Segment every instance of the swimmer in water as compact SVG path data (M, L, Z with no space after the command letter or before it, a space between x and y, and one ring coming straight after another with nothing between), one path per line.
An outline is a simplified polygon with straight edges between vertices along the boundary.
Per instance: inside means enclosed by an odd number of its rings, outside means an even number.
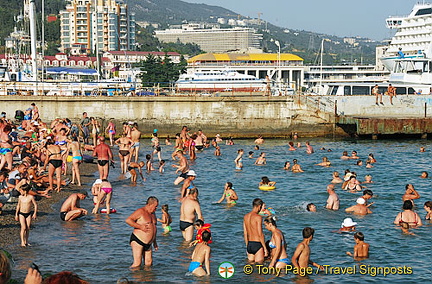
M221 156L221 153L220 146L216 146L215 149L214 155L217 156Z
M261 182L260 180L259 186L275 186L276 182L272 181L269 180L267 176L263 176Z
M431 220L432 218L432 201L428 201L424 203L424 208L427 213L425 217L426 220Z
M248 154L249 155L248 158L251 158L249 159L254 158L253 156L254 152L253 151L249 151Z
M289 144L289 149L287 150L291 151L295 151L298 150L294 147L294 143L291 141L287 144Z
M286 170L290 170L291 165L289 161L286 161L284 165L284 168L282 169Z
M362 166L363 164L364 163L360 160L359 159L356 163L357 166Z
M357 222L355 222L351 219L353 218L345 218L341 225L341 229L340 227L339 232L351 232L356 230Z
M346 252L347 255L354 257L354 259L364 259L369 257L369 244L365 242L364 241L364 235L362 232L358 232L354 234L354 239L356 243L356 245L354 247L354 251L353 253L349 252Z
M293 173L294 172L295 173L304 172L301 167L298 163L297 159L293 159L293 164L291 169Z
M347 151L343 151L343 153L340 159L345 160L347 160L351 158L348 156L348 152Z
M236 193L233 188L233 184L231 182L227 182L225 185L224 191L222 196L218 202L216 203L221 203L225 198L228 205L234 205L237 203L238 197Z
M369 161L372 165L372 163L376 163L376 159L375 159L373 154L371 152L368 156L367 161Z
M313 203L309 203L308 205L307 203L306 209L307 211L312 212L317 212L316 205Z
M306 152L307 154L311 154L314 153L313 147L310 145L309 141L306 141L305 144L307 148L306 147Z
M420 177L424 179L428 178L428 172L424 171L422 172Z
M401 222L400 224L402 233L408 235L415 235L415 234L409 231L410 227L409 223L405 222Z
M420 152L426 152L426 151L425 147L420 147L419 153Z
M370 161L368 160L366 163L366 168L373 168L374 167Z
M340 178L339 173L340 172L334 171L332 175L333 179L332 179L331 183L341 183L344 181Z
M367 175L363 178L365 178L365 182L364 180L363 183L373 183L372 178L372 176L371 175Z
M265 165L266 163L266 156L265 158L266 154L263 152L261 152L260 156L257 158L254 164L257 165Z
M323 157L322 160L322 162L317 164L316 165L324 167L330 167L331 163L327 157Z
M243 149L239 149L237 152L238 155L237 156L234 161L235 163L235 169L238 170L242 170L243 166L242 161L242 157L244 153L244 150Z
M352 151L352 155L348 158L351 159L359 159L359 157L357 155L357 151Z
M161 219L157 219L157 221L161 222L162 227L164 231L163 233L164 235L169 234L172 230L171 226L169 225L172 223L172 219L171 216L168 211L169 211L169 207L168 204L164 204L166 205L162 205L161 210L162 211L162 215Z

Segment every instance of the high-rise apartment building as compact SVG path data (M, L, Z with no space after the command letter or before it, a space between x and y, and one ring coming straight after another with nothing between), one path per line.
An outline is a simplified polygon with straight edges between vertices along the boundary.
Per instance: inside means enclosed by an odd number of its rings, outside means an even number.
M260 49L260 45L262 38L262 34L257 34L255 30L250 28L242 28L238 27L232 28L213 28L209 29L203 28L198 24L183 24L182 28L162 30L156 30L155 35L161 42L175 42L179 41L183 43L194 43L200 46L201 49L207 52L221 53L228 52L245 51L253 49Z
M96 52L96 48L100 51L127 50L135 50L135 14L128 11L128 7L122 0L70 0L64 11L60 11L61 29L61 50L64 52L70 50L72 54Z

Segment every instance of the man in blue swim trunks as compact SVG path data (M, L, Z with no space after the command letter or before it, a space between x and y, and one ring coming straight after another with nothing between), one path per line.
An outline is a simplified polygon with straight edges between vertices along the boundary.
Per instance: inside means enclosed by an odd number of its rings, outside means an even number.
M260 198L254 199L252 204L253 208L252 211L245 215L243 225L244 233L244 237L247 248L247 254L249 262L261 263L264 261L264 257L269 254L268 253L265 242L262 226L262 218L259 214L263 206L264 203Z
M159 249L156 241L157 226L157 219L155 213L159 203L157 198L151 195L147 200L147 201L145 206L138 209L126 219L126 223L134 229L129 241L132 249L133 259L133 264L129 267L132 269L140 269L142 262L144 258L144 266L152 266L152 251L151 246L153 246L156 252Z

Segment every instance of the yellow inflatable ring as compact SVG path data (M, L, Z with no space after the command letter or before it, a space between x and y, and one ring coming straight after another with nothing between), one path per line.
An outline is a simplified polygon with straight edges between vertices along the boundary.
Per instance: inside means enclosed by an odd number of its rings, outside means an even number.
M265 191L270 191L275 189L277 187L273 186L266 185L262 185L258 187L260 188L258 189Z

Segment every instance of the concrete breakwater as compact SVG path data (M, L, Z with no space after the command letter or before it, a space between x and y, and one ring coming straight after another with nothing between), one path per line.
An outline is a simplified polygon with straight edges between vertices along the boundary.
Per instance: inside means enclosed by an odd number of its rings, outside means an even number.
M340 136L345 135L343 131L335 127L334 120L331 113L320 112L313 103L307 103L302 96L291 96L269 97L259 96L237 97L98 97L27 96L1 96L1 110L6 112L8 118L12 118L16 110L26 110L33 101L40 108L41 118L45 121L50 121L56 118L69 118L75 122L79 122L84 111L90 116L96 117L102 121L102 127L106 127L109 119L114 119L118 130L121 130L121 124L126 121L136 121L145 138L147 137L157 128L161 136L173 135L180 130L183 125L187 125L193 132L201 128L210 136L220 133L223 137L252 138L260 134L266 137L288 137L295 132L304 137L311 136Z

